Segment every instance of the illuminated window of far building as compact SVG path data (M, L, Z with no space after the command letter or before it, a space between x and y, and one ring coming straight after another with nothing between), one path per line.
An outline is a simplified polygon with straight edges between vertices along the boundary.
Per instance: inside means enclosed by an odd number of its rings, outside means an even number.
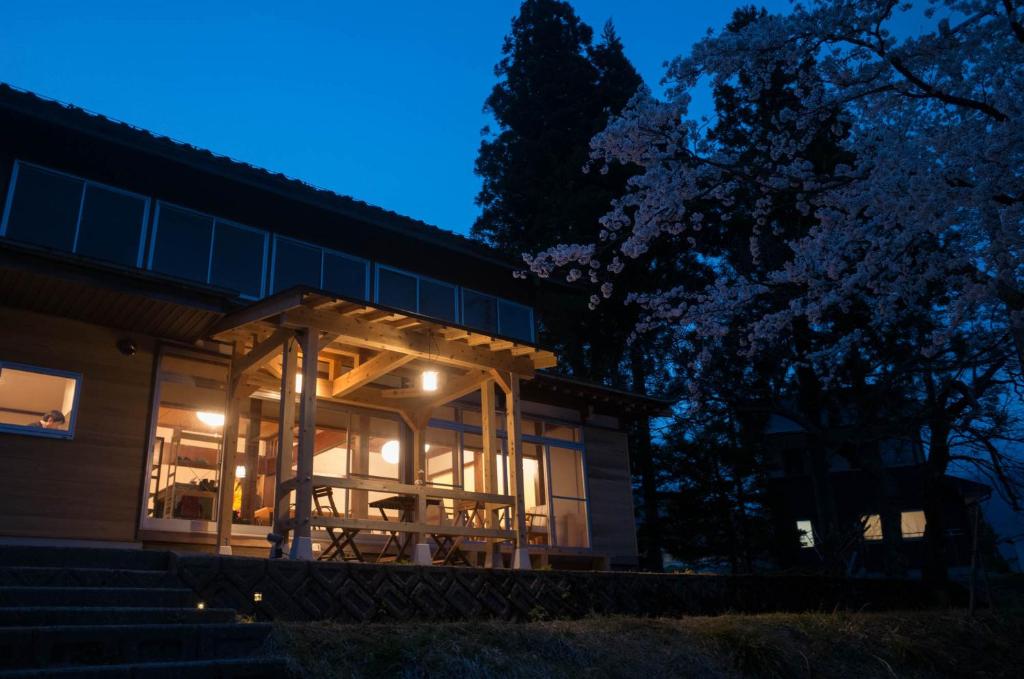
M799 535L800 547L803 548L812 548L815 546L815 542L812 522L809 520L796 520L796 527Z
M901 512L901 534L904 539L911 539L922 538L924 535L926 523L924 512L920 510L906 511Z
M880 515L875 514L865 516L862 520L864 527L864 539L870 541L879 541L883 539L882 525Z

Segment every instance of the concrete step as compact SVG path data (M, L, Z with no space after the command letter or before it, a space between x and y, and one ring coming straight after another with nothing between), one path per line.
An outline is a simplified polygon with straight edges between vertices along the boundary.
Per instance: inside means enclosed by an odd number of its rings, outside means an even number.
M0 607L0 627L56 625L63 626L88 625L191 624L227 623L235 621L236 613L233 609L219 608L208 608L201 610L194 607L110 607L88 606L82 607L66 606L20 607Z
M280 657L253 657L251 658L208 660L202 661L125 664L102 666L37 669L6 671L0 670L0 679L180 679L184 677L191 679L285 679L289 676L287 663Z
M167 570L170 563L170 552L141 550L75 547L7 546L0 546L0 566L72 567L77 568L103 568L145 570Z
M63 567L47 566L0 566L0 586L73 587L172 587L181 585L171 573L161 570Z
M245 658L259 654L271 630L271 625L263 623L244 624L229 623L201 625L140 625L16 627L0 628L0 669L54 668L131 663L176 662L220 659Z
M0 607L87 606L118 607L192 607L196 605L196 596L191 590L183 588L123 587L60 587L0 586Z

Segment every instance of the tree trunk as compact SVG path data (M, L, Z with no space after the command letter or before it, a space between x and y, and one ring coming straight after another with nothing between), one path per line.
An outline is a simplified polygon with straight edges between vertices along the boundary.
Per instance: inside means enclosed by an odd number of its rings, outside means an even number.
M640 564L642 568L660 573L663 569L662 547L663 543L658 497L658 486L656 466L654 462L649 420L647 416L642 414L636 419L632 428L630 448L635 470L639 476L643 517L641 531L643 542L640 557ZM640 350L635 344L630 351L630 364L632 387L635 392L646 393L647 366Z
M946 551L945 491L944 478L950 456L949 444L950 424L944 420L937 418L929 422L930 432L929 456L924 467L923 500L923 509L926 523L924 536L925 546L925 554L922 572L923 582L936 589L944 588L948 580L948 567Z

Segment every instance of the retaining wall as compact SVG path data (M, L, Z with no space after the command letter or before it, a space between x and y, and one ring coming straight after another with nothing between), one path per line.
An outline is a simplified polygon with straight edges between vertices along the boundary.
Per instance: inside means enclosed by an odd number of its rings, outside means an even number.
M526 571L328 562L309 562L236 557L180 555L170 565L179 579L198 594L207 606L230 607L261 620L329 620L341 622L448 621L480 619L535 620L604 615L680 616L741 612L919 609L932 601L920 583L911 581L847 579L803 576L730 576L560 571Z

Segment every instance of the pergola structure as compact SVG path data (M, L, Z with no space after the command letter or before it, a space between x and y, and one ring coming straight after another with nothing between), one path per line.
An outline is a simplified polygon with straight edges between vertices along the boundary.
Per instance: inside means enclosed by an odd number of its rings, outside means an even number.
M274 532L289 537L292 558L312 559L312 528L400 532L413 535L417 563L431 562L425 536L439 528L427 522L426 504L440 500L473 504L484 525L449 525L445 534L488 541L487 562L492 563L501 542L513 542L515 567L529 567L522 486L522 431L520 419L520 380L533 378L535 370L556 365L555 355L535 346L400 311L296 288L254 303L221 319L208 333L212 339L233 343L220 474L222 488L234 488L240 417L245 399L261 388L280 392L280 402ZM318 398L399 414L412 431L413 483L403 483L392 479L315 477L313 462ZM481 493L427 484L425 470L425 432L435 408L480 390L484 489ZM416 500L412 521L397 522L362 518L316 516L310 511L315 486L390 493ZM508 494L499 493L496 387L504 392L509 468ZM435 371L441 378L433 391L421 387L381 388L370 385L389 373L417 375L417 369ZM230 553L233 493L221 492L217 542L220 553ZM298 400L297 461L294 476L282 451L292 451L296 401ZM318 362L326 360L333 366L327 378L318 376ZM498 515L510 510L511 523L503 528ZM289 505L291 492L295 493L294 515Z

